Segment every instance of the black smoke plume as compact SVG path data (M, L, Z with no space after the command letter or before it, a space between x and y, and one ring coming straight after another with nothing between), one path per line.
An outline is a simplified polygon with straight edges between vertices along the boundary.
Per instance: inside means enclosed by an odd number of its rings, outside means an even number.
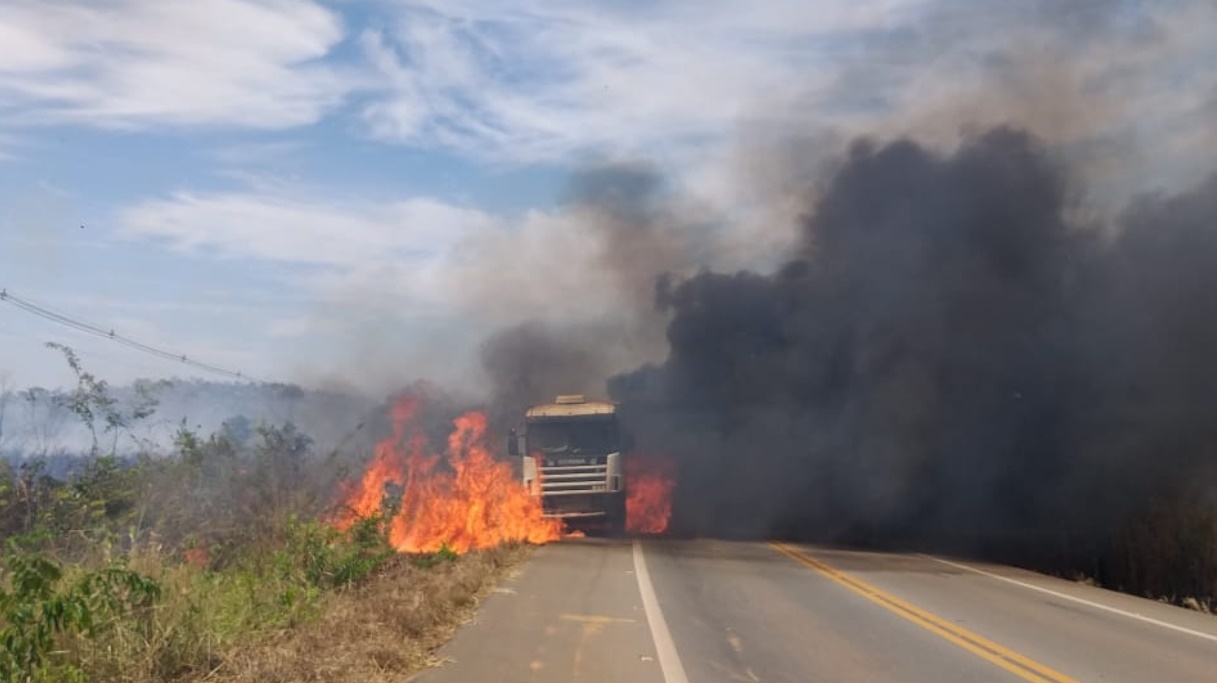
M496 332L482 343L481 362L491 388L490 409L493 424L501 429L518 422L527 406L553 399L558 394L582 393L603 398L607 379L645 358L664 355L663 314L653 307L654 281L663 273L682 270L698 255L674 228L682 221L662 176L656 169L642 163L622 163L583 170L571 179L565 207L595 239L598 250L584 291L556 291L554 297L589 297L604 294L616 301L614 314L576 322L526 320Z
M561 329L535 321L528 321L500 331L484 342L482 352L483 366L494 389L489 409L491 421L501 431L518 423L527 407L551 399L557 395L584 392L595 395L608 371L602 364L603 358L595 353L600 342L592 329Z
M667 316L668 359L611 379L611 393L626 406L641 442L678 460L680 475L673 525L687 534L774 536L981 553L1012 559L1112 574L1130 535L1163 504L1212 496L1217 465L1217 176L1185 195L1140 198L1111 225L1083 222L1067 170L1028 133L1001 127L967 139L950 155L933 152L911 141L854 144L816 197L799 245L785 266L773 273L740 272L661 278L656 286L658 306Z

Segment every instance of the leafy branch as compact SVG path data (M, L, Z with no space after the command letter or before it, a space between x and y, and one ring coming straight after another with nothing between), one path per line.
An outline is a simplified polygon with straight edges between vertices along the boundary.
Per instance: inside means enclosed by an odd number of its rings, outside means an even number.
M119 435L124 432L129 434L133 425L153 415L159 403L154 391L164 384L158 383L137 382L134 387L136 397L125 412L110 394L108 383L85 370L74 350L66 345L48 342L47 347L61 352L77 380L77 386L64 398L65 406L80 419L89 431L91 438L91 455L99 455L99 421L101 425L101 434L112 436L110 455L116 455Z

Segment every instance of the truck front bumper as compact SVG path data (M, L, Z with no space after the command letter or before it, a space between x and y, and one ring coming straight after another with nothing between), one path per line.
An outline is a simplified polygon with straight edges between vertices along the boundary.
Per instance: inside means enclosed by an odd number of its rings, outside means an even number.
M610 514L619 495L604 493L549 495L541 497L544 517L559 518L587 518L604 517Z

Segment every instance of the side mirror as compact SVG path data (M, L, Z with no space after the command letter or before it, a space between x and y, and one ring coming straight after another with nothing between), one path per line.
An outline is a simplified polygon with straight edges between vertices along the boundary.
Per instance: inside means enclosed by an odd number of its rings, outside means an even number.
M515 429L514 428L509 431L509 434L507 444L507 452L510 457L520 457L519 438Z

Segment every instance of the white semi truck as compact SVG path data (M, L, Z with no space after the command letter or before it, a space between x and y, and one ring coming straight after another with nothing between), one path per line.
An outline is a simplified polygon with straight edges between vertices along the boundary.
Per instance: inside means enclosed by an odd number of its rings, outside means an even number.
M589 400L581 395L561 395L551 403L536 405L526 409L523 430L512 430L508 445L509 455L522 458L523 483L533 494L541 497L545 516L563 519L568 528L619 533L624 529L626 517L626 483L622 461L629 446L620 426L616 404L605 401Z

